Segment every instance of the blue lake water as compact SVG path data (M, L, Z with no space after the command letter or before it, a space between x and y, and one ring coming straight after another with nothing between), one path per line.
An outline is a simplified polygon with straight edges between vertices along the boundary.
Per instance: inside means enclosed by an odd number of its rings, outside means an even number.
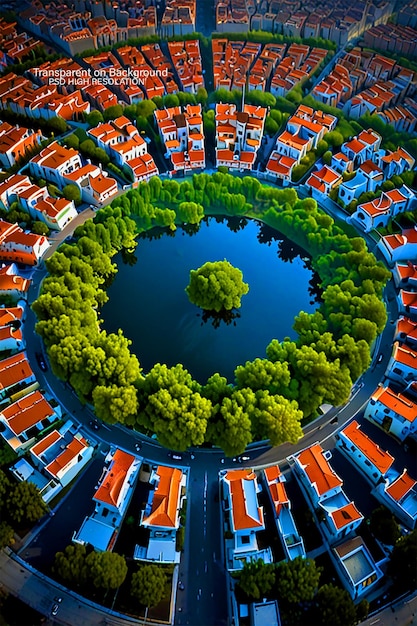
M305 260L295 255L292 244L282 236L254 221L248 220L243 228L234 233L225 221L221 223L210 217L195 234L191 235L178 228L173 237L165 234L157 240L140 239L135 254L137 262L131 266L123 262L120 254L115 259L118 265L118 274L108 290L109 300L102 309L103 327L109 332L116 332L120 328L133 343L131 348L136 354L145 373L157 362L172 366L181 362L199 382L204 383L213 373L218 372L233 383L235 366L258 357L264 358L266 347L273 338L296 337L292 327L294 318L300 311L313 312L318 306L311 294L311 284L314 274ZM249 293L243 296L238 318L228 325L222 321L217 329L210 321L203 322L200 309L189 302L185 289L188 284L190 269L196 269L207 261L223 260L227 260L243 272L243 280L249 284Z

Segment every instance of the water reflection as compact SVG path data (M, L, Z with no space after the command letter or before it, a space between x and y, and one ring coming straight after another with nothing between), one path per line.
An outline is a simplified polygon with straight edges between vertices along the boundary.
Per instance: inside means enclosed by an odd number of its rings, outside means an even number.
M206 323L211 322L212 326L217 330L220 326L223 321L227 326L232 324L236 327L236 320L241 317L240 313L234 309L231 310L213 311L204 310L202 313L197 313L197 317L201 317L201 326Z

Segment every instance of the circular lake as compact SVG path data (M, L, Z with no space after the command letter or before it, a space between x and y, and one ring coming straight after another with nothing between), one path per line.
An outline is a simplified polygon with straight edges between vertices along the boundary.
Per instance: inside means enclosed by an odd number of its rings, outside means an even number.
M233 383L235 366L258 357L265 358L267 345L273 338L296 337L292 327L295 317L300 311L313 312L317 306L314 287L315 276L302 250L277 232L252 220L237 218L206 218L196 233L190 234L180 227L171 236L165 233L155 240L155 233L140 239L135 253L136 263L124 263L120 253L115 259L118 265L118 274L108 290L109 300L102 309L103 328L114 333L121 327L125 336L132 340L132 351L136 354L145 373L157 362L172 366L180 362L203 385L213 373L218 372ZM243 272L243 280L249 284L249 293L243 297L236 318L228 323L221 321L216 328L215 320L202 320L202 310L189 302L185 289L188 285L190 269L196 269L207 261L223 260L227 260Z

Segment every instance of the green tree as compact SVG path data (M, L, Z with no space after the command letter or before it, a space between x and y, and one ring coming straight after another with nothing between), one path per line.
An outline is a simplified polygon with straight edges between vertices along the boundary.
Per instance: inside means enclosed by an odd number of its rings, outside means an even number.
M1 510L5 507L7 498L7 494L9 493L11 484L9 479L6 474L3 470L0 470L0 510Z
M103 122L104 120L103 116L101 112L97 110L95 110L86 115L86 121L89 125L91 127L96 127L98 124Z
M92 582L95 587L107 590L111 589L114 590L120 587L125 580L128 570L125 558L121 555L114 552L104 551L106 552L97 552L93 551L86 557L85 562L88 573L88 577Z
M69 148L74 148L72 149L78 150L80 142L78 137L73 132L73 134L66 136L64 142L65 140L65 145Z
M384 506L380 506L372 511L370 518L370 531L382 542L389 545L394 545L401 536L401 530L393 514Z
M166 590L167 578L165 573L161 566L154 564L147 564L140 567L137 571L133 573L131 581L131 595L139 601L143 605L150 608L158 605L166 596Z
M56 552L53 567L53 571L55 574L66 582L78 585L82 585L86 583L88 579L88 569L86 565L87 550L85 545L77 544L70 544L61 552Z
M25 481L16 484L12 486L8 494L6 501L8 515L12 521L18 524L29 523L33 523L39 520L47 511L47 506L41 496L39 489L32 483Z
M400 538L396 543L392 552L388 566L387 573L393 580L396 591L413 590L417 588L417 570L416 566L417 560L417 529L414 529L412 532Z
M296 604L304 602L312 601L317 591L322 568L317 567L313 559L299 557L289 562L282 561L276 565L276 589L278 597L278 601L284 604Z
M106 108L103 114L104 121L107 121L115 119L123 115L123 108L121 105L117 104Z
M251 599L257 600L269 593L274 586L276 577L274 564L265 564L261 558L257 560L251 560L249 563L245 562L243 568L239 574L239 586L246 595Z
M62 191L63 195L67 200L71 200L77 204L81 201L81 192L78 186L74 184L69 184L64 186Z
M186 289L186 292L191 302L204 309L218 312L224 309L229 310L241 307L241 297L250 291L247 283L244 283L242 273L239 269L234 267L226 260L223 261L208 262L196 270L191 270L190 275L190 282Z
M137 419L139 424L153 431L164 446L179 450L183 450L192 445L200 445L204 442L208 419L210 418L212 407L211 401L199 394L200 387L192 378L188 371L180 364L168 369L166 365L156 364L139 384L140 406Z
M12 527L6 522L2 521L0 524L0 549L6 547L4 546L9 546L13 545L15 541L14 536L14 531Z
M34 234L43 235L48 235L50 231L49 230L48 226L44 222L37 220L33 222L33 224L31 230Z
M206 439L213 444L222 447L227 457L231 457L243 452L248 444L252 441L252 425L250 415L250 410L254 407L255 399L254 391L248 389L242 390L234 390L231 397L224 397L220 405L214 407L213 415L208 424Z
M356 613L355 606L348 592L345 590L330 584L326 584L319 588L315 601L316 603L316 619L315 623L325 626L354 626L356 623Z

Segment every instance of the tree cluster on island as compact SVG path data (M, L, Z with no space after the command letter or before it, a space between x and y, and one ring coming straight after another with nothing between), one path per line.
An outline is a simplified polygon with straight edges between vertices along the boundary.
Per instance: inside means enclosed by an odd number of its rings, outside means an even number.
M240 178L219 172L194 175L191 181L160 180L156 177L119 197L75 231L76 244L64 244L45 264L50 275L44 280L40 296L32 306L38 318L36 329L45 341L54 374L71 384L83 402L92 402L98 417L110 423L120 422L133 427L154 432L164 446L180 450L207 442L222 447L228 456L238 454L253 440L269 439L272 445L296 441L302 436L301 423L311 420L324 402L339 406L348 399L352 383L369 367L371 346L388 319L381 293L391 273L368 251L362 237L349 238L311 198L300 200L294 189L279 189L266 186L253 177ZM134 250L138 233L163 225L170 231L183 223L198 225L206 213L260 219L297 243L312 257L311 266L319 274L322 301L318 310L311 314L300 312L293 324L299 338L293 341L273 339L266 349L266 357L237 366L233 383L215 372L204 385L198 384L181 364L173 367L157 364L145 375L141 370L137 357L129 352L130 342L121 334L108 334L100 328L99 309L107 299L105 289L118 271L110 259L120 250Z
M236 308L240 308L242 296L248 293L249 289L249 285L243 281L243 273L225 259L223 261L207 262L202 266L196 270L191 270L190 275L190 281L185 290L191 302L204 310L219 312L223 310L229 311Z

